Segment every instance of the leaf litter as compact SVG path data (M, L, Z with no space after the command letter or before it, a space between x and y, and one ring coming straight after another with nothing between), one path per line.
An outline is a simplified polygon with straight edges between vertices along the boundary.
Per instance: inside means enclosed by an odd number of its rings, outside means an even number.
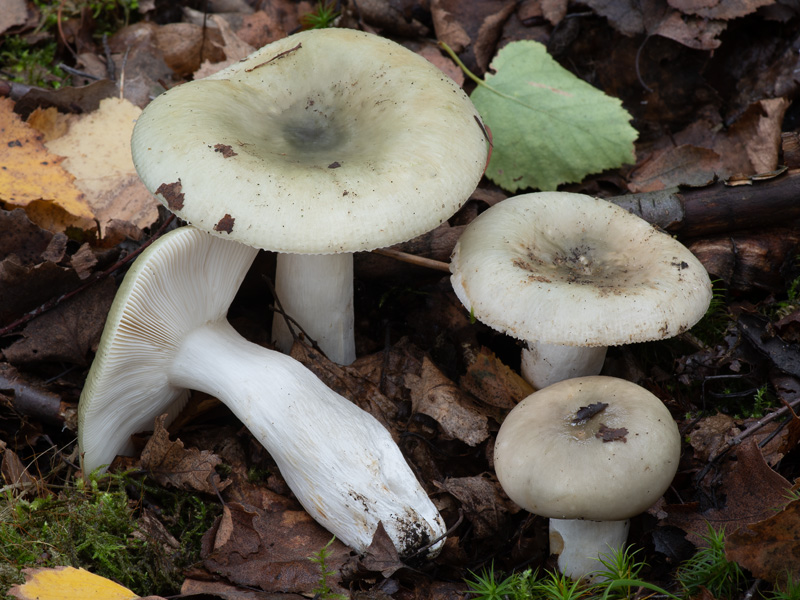
M621 99L639 133L635 166L586 177L568 189L606 195L684 185L704 186L716 179L771 171L788 157L785 134L793 132L796 54L788 51L797 38L796 25L773 26L797 17L789 6L768 2L723 2L699 9L695 3L584 3L589 11L577 14L567 2L473 3L457 12L448 1L430 5L431 33L422 22L365 10L361 16L346 2L341 21L377 31L436 35L481 75L500 48L518 40L538 40L562 66L596 87ZM686 239L726 289L728 332L698 346L693 340L610 351L607 369L659 391L687 437L681 467L672 488L631 540L647 546L651 564L686 559L708 523L727 527L729 558L771 583L798 569L792 545L798 525L797 500L790 500L798 473L799 420L791 410L800 392L794 366L798 356L791 315L796 310L796 225L782 222L783 229L739 229L723 237ZM441 557L429 565L402 566L379 534L365 557L354 557L340 544L333 545L334 591L367 590L423 597L463 591L466 569L477 570L493 561L503 570L532 560L547 566L542 520L522 512L504 496L492 473L492 442L505 413L530 391L517 374L517 345L477 324L470 324L440 276L395 265L363 279L358 304L364 311L359 327L364 352L350 368L331 364L310 347L297 343L292 353L332 386L385 423L452 529ZM77 150L92 138L124 148L125 129L153 92L198 72L201 46L205 69L287 33L299 24L298 4L279 2L237 16L213 15L200 43L201 24L135 24L108 44L117 74L110 78L104 51L82 60L104 79L94 84L54 91L28 90L2 103L4 164L18 164L17 175L0 186L0 327L79 286L136 249L162 222L117 152ZM183 593L242 594L240 586L307 594L319 581L319 572L308 559L331 539L298 507L269 457L213 398L200 398L167 436L163 426L137 441L149 451L119 461L119 466L160 473L162 485L189 486L222 505L222 515L204 538L202 563L186 574ZM0 389L4 484L46 487L35 457L57 440L69 444L75 424L62 416L74 408L117 276L95 285L74 303L64 302L22 327L5 331L0 348L9 378ZM504 193L485 181L460 215L416 247L432 248L444 261L460 227ZM250 299L269 294L258 280L248 282L233 307L237 325L253 339L266 340L265 324L248 309ZM376 300L398 282L409 282L424 294L381 310ZM57 430L30 410L29 397L58 398ZM762 385L775 397L766 410L772 420L740 413ZM162 514L142 508L138 518L154 533ZM671 531L690 545L663 544ZM612 50L601 50L608 39L616 40ZM118 80L126 55L125 82Z

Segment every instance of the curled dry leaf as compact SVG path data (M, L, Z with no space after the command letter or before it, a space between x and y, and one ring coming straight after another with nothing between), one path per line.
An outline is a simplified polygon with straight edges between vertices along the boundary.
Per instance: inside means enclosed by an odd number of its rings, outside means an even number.
M221 480L215 469L222 462L220 458L208 450L201 451L195 448L185 449L182 440L170 441L168 433L164 426L166 415L156 418L154 433L142 452L141 458L142 468L151 473L158 483L163 486L214 494L226 488L229 482Z
M437 421L446 435L458 439L471 446L476 446L488 438L488 419L468 396L442 373L426 356L423 360L421 375L407 374L406 383L411 391L413 410L431 417Z

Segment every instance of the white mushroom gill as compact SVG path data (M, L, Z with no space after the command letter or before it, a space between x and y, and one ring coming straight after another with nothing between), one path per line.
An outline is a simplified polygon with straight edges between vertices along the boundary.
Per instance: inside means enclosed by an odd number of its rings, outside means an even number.
M191 227L176 230L158 240L137 259L117 294L79 404L79 437L84 473L100 468L126 447L131 434L150 428L156 416L168 411L173 417L185 401L188 389L204 391L222 400L272 455L293 492L307 511L322 525L360 553L367 548L380 522L402 555L409 554L444 534L445 527L440 515L420 485L388 431L376 419L324 385L312 372L288 356L245 341L226 320L227 309L257 251L242 244L217 238ZM428 551L434 555L442 546L441 540Z

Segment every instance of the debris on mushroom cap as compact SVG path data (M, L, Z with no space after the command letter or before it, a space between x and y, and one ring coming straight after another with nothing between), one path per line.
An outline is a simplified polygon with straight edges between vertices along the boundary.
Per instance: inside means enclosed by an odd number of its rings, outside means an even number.
M524 399L508 414L497 436L494 457L495 470L503 489L514 502L533 513L554 519L587 519L601 521L623 520L642 513L663 494L675 476L680 456L680 435L676 424L664 404L647 390L626 380L602 376L594 376L565 380L538 391ZM601 411L581 410L597 403L607 404Z
M477 111L461 88L425 59L390 40L355 30L326 29L302 32L270 44L236 64L211 76L173 88L152 101L138 120L132 139L133 162L146 186L175 213L201 229L260 248L282 252L318 254L369 250L409 239L438 226L464 203L481 179L488 148ZM174 182L179 182L180 202L175 203ZM226 226L214 229L227 214Z
M455 246L451 264L451 284L462 303L482 322L513 337L551 344L586 346L606 346L668 338L688 329L705 314L712 296L711 282L702 264L678 241L612 203L584 195L561 192L541 192L510 197L487 210L468 226Z

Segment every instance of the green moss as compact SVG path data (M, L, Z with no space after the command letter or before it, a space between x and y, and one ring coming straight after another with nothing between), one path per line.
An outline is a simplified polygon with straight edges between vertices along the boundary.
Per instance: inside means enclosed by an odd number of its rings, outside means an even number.
M170 492L125 475L108 475L93 479L87 484L79 478L57 490L44 490L32 500L7 491L0 502L0 590L3 595L10 586L23 582L22 569L32 567L49 567L63 565L81 567L118 582L142 596L175 593L183 581L183 569L198 559L201 538L219 512L217 505L185 492ZM145 504L150 507L147 517L158 519L178 542L177 547L153 536L143 522Z

